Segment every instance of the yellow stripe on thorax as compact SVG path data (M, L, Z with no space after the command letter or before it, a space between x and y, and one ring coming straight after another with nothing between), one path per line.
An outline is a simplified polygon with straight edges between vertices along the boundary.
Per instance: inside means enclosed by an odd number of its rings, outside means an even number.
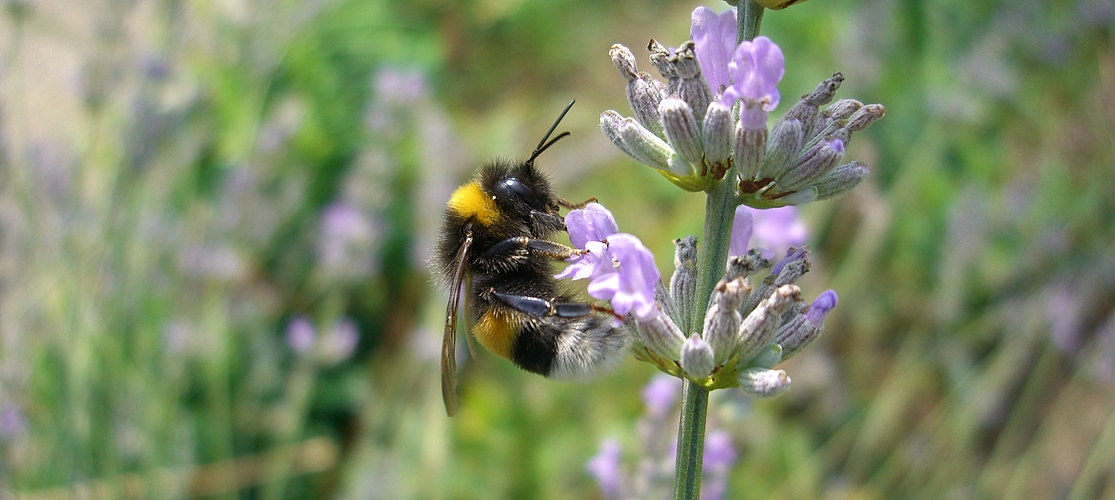
M503 358L510 359L514 344L521 330L521 325L507 314L495 309L489 309L479 319L474 327L474 332L477 339L484 347Z
M467 218L474 218L482 225L489 227L496 225L500 215L498 208L494 200L484 193L477 181L472 181L458 188L452 195L448 203L449 209L457 214Z

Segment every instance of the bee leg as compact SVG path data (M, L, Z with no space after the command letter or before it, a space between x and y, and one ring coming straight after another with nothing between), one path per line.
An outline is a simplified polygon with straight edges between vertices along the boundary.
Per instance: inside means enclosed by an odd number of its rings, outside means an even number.
M564 218L554 213L532 210L530 214L531 219L530 226L534 234L548 234L552 232L565 230Z
M568 201L561 198L555 198L556 203L560 206L564 208L572 210L575 209L582 209L590 203L599 201L594 197L580 203L572 203Z
M556 303L540 298L502 293L490 288L486 293L487 297L495 300L510 308L533 317L551 317L574 318L588 316L595 313L607 314L621 320L624 318L609 308L587 303Z
M498 242L480 256L480 260L497 260L503 257L525 257L526 252L534 252L558 260L562 260L586 253L587 251L570 247L562 244L542 239L527 237L513 237Z

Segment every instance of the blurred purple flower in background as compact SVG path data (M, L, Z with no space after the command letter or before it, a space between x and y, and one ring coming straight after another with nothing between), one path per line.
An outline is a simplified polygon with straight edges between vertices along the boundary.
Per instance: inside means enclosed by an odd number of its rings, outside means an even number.
M706 436L704 451L704 466L705 474L702 485L700 499L705 500L716 500L724 498L727 491L727 476L739 456L733 446L730 434L722 430L713 430Z
M643 401L646 406L648 411L653 417L661 418L669 413L677 401L682 385L681 379L665 374L657 374L651 380L643 389L641 395Z
M681 379L665 374L656 374L644 387L641 395L647 411L635 424L638 431L638 447L633 453L638 465L634 470L625 471L621 463L622 448L618 439L608 438L602 441L599 452L586 463L586 469L598 483L605 499L669 498L671 490L676 456L677 405L682 385ZM723 498L727 490L727 478L738 457L730 434L722 430L712 428L710 424L704 447L704 469L701 499L714 500Z
M359 340L359 331L355 322L349 318L344 318L333 325L322 339L323 344L321 351L323 360L328 364L334 364L349 359L352 355Z
M0 439L7 440L11 440L20 436L26 431L27 424L26 419L22 412L13 404L9 402L5 402L0 410Z
M755 209L741 204L736 210L730 240L729 255L736 256L745 255L749 248L757 248L763 251L763 256L768 259L778 255L782 255L791 247L801 246L807 242L808 229L798 217L797 207L791 206L769 209Z
M623 475L620 462L621 456L621 447L619 441L613 437L602 441L599 453L591 458L586 465L586 469L597 481L605 498L612 499L620 498L623 480Z
M299 316L292 321L287 328L287 341L292 350L299 354L304 354L308 352L313 348L316 338L316 334L312 325L307 318Z
M387 68L381 70L374 76L375 80L374 87L378 99L386 104L393 105L406 105L414 103L426 94L426 82L421 72L415 68Z
M319 259L323 268L332 276L349 280L359 279L374 273L377 269L376 262L373 256L373 247L380 231L360 210L346 203L334 203L324 209L321 216L321 232L318 247Z
M763 250L763 256L768 259L778 255L782 255L792 246L801 246L807 242L808 230L805 224L798 216L798 210L796 206L787 206L762 210L740 205L736 211L736 221L740 220L741 212L745 211L751 213L752 227L750 238L751 242L746 248L757 248ZM733 234L732 245L736 244L735 230L733 225ZM731 253L729 255L743 255ZM742 253L747 253L745 248Z
M736 47L737 31L737 17L735 9L729 9L718 15L713 10L700 5L692 13L691 38L695 44L695 49L701 72L714 95L721 92L721 87L728 87L731 82L728 67Z

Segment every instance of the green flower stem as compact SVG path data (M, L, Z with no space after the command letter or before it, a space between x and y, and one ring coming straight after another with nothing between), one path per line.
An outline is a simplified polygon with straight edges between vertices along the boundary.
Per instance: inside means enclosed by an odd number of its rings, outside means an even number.
M683 389L683 398L678 440L674 496L674 500L693 500L699 498L703 465L703 456L704 438L707 416L709 391L695 383L685 379Z
M737 39L737 43L747 40L751 40L758 36L763 15L766 9L752 0L741 0L738 9L737 18L738 24Z
M687 332L697 332L701 330L705 312L715 285L723 275L734 212L738 202L735 192L735 168L729 170L725 179L707 192L706 213L703 236L699 241L697 265L698 271L695 306ZM699 498L701 478L703 467L703 447L708 405L708 390L685 379L678 439L674 496L675 500L693 500ZM740 0L738 7L738 41L750 40L758 35L764 8L751 0Z

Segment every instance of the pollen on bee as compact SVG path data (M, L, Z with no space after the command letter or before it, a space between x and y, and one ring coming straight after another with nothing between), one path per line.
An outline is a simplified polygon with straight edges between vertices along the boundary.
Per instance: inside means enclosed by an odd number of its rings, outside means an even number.
M473 218L483 226L492 226L497 222L500 216L498 208L495 203L495 196L489 198L480 187L479 182L473 181L458 188L452 195L448 203L449 210L465 218Z

